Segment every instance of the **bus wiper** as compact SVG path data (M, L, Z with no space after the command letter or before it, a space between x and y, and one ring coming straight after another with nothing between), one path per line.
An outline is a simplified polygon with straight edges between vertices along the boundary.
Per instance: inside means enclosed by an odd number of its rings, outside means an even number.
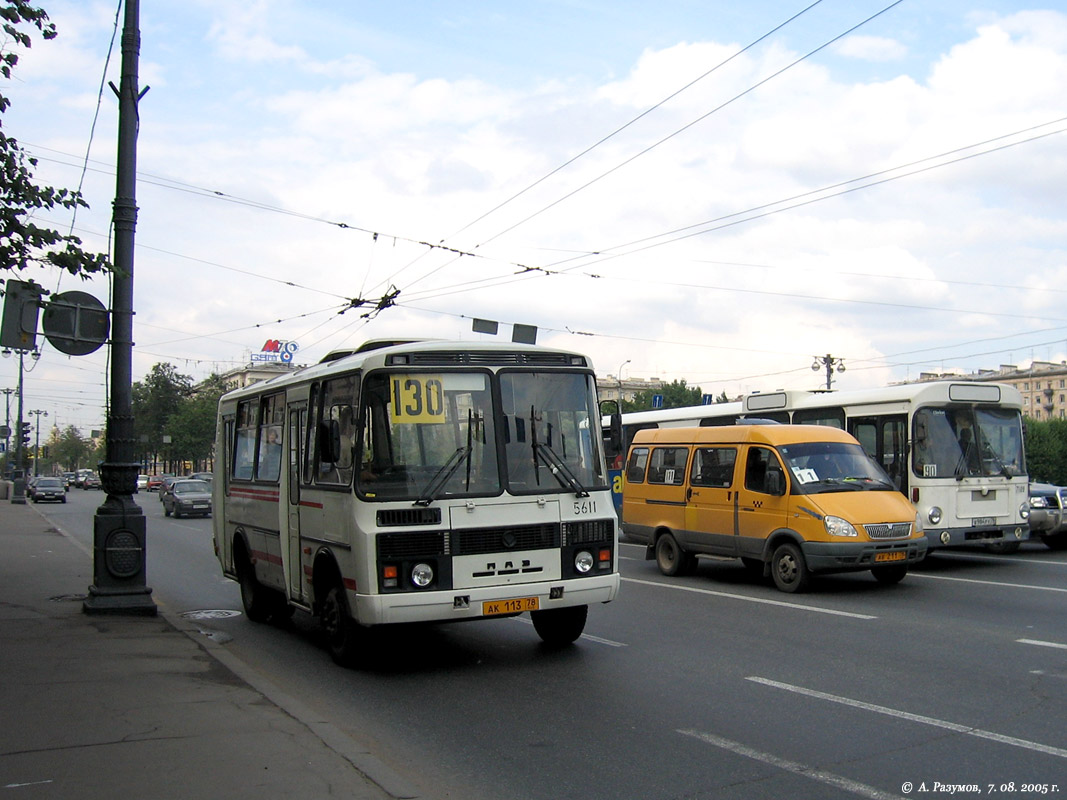
M553 476L559 481L561 485L572 490L579 497L588 497L589 493L567 466L549 446L543 443L536 443L534 446L535 454L541 458L549 469Z
M448 460L433 476L414 504L421 506L429 506L438 496L440 491L463 462L469 459L471 449L468 445L457 449Z

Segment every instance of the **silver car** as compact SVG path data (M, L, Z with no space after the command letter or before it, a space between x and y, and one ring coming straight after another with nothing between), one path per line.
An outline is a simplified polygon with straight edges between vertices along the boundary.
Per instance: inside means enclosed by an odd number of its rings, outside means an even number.
M165 515L177 518L185 516L210 516L212 509L211 487L206 481L190 479L180 479L172 482L161 495L161 499Z

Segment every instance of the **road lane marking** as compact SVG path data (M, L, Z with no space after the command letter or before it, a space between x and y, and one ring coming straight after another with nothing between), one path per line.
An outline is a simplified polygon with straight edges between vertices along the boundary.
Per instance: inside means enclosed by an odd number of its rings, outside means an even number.
M995 581L990 581L928 574L911 570L907 573L910 577L969 583L992 586L1029 589L1043 591L1067 593L1067 588L1051 587Z
M1067 750L985 730L869 703L755 676L748 676L745 680L791 692L905 720L928 725L975 737L1013 746L1045 754L1067 759Z
M899 800L899 795L888 793L862 783L810 766L795 762L751 748L736 742L709 733L692 730L677 730L678 733L689 736L734 753L801 776L874 800Z
M1026 644L1067 650L1067 644L1039 640L1025 639L1017 639L1016 642Z
M622 581L661 588L695 593L793 609L866 620L873 620L879 618L877 616L824 608L797 603L748 596L676 584L622 577Z
M1030 558L1027 553L1017 557L987 555L972 553L950 552L938 550L935 557L939 558L946 557L952 560L975 560L1002 561L1017 564L1038 564L1062 567L1067 567L1067 562L1055 560L1036 558Z

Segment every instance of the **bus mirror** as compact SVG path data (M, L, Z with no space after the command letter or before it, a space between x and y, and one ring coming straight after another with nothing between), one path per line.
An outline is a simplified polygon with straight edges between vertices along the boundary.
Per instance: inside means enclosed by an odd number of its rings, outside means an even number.
M780 469L775 466L769 466L765 476L765 488L767 493L774 496L780 496L784 494L784 477Z
M333 463L341 460L341 445L340 426L337 420L332 419L321 422L319 426L319 461Z

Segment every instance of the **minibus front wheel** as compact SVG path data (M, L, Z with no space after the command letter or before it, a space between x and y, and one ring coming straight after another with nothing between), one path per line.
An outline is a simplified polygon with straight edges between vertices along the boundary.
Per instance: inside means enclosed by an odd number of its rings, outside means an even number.
M908 569L907 564L897 565L876 567L872 569L872 573L878 582L885 585L891 585L899 583L907 575Z
M776 587L783 592L796 593L804 591L810 582L810 572L807 567L803 554L797 545L790 543L785 543L776 548L772 557L771 566L771 571Z
M667 576L672 576L688 574L695 566L695 558L683 550L677 542L673 534L666 532L658 537L655 548L656 561L661 573Z

